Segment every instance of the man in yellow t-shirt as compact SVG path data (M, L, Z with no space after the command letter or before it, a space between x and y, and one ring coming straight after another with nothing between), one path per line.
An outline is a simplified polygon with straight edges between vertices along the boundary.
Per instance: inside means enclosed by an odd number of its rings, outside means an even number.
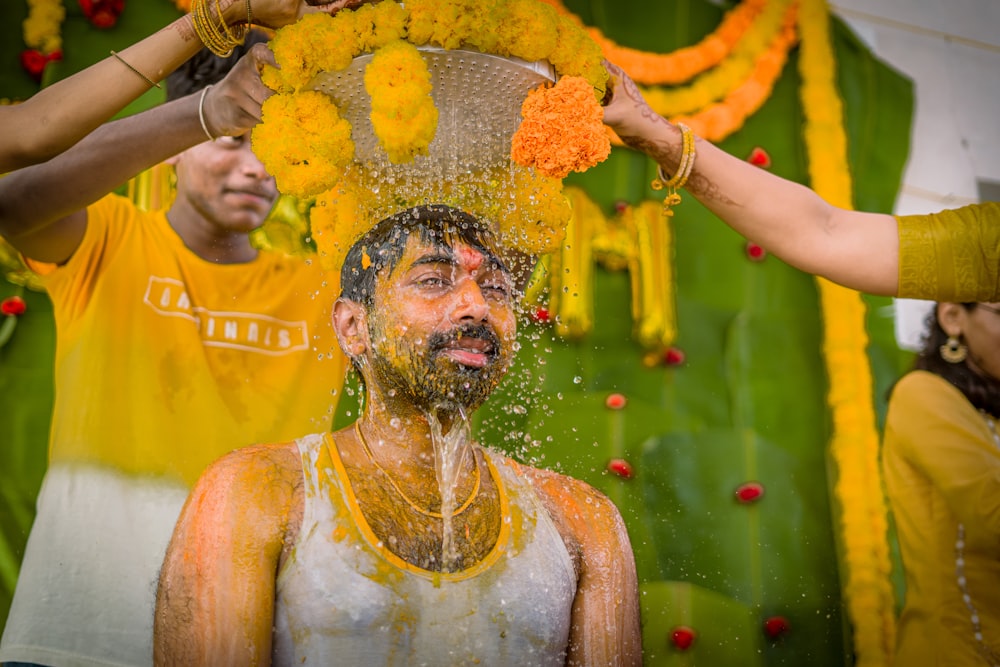
M152 618L157 573L174 524L190 486L210 462L233 449L256 442L285 440L308 432L329 432L344 365L329 318L339 280L300 260L253 248L247 234L264 222L278 194L273 180L251 151L247 129L254 123L266 93L257 70L273 56L259 45L224 77L240 53L225 61L203 51L167 85L173 102L104 127L65 155L0 180L0 231L42 276L54 306L57 327L56 396L50 443L50 461L0 652L0 660L60 665L150 665ZM177 172L177 197L168 211L143 212L121 196L100 196L145 167L169 157ZM223 107L231 99L241 100L245 109ZM215 82L204 98L195 89Z

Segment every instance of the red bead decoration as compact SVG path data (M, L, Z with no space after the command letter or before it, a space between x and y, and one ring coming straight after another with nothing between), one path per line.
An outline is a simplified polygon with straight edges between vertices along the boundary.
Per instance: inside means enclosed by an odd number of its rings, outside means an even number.
M543 323L547 323L550 319L550 315L549 310L545 308L540 307L535 309L531 316L535 322Z
M124 8L124 0L79 0L79 4L85 16L91 24L100 29L107 29L115 25Z
M627 405L627 399L622 393L613 393L608 395L605 402L606 407L613 410L621 410Z
M697 633L694 629L687 626L677 626L672 630L670 639L674 647L680 651L687 651L694 643L697 638Z
M4 299L0 304L0 313L7 316L18 316L23 314L27 310L26 302L19 296L11 296Z
M757 262L762 261L766 258L767 254L766 250L758 244L749 241L746 245L745 250L747 257L752 261Z
M615 202L614 206L616 214L620 215L624 213L628 210L629 204L623 200L619 200Z
M624 459L617 458L609 461L607 465L607 470L612 473L624 479L631 479L634 474L633 466Z
M750 164L767 169L771 167L771 159L766 150L758 146L752 150L747 160Z
M772 640L780 638L790 630L790 625L787 619L781 616L773 616L766 619L763 627L765 635Z
M668 366L679 366L685 362L685 353L679 348L673 346L664 351L663 361Z
M36 80L40 80L45 67L49 60L46 56L36 49L26 49L21 52L20 57L21 66L30 76Z
M735 497L740 503L747 504L753 503L759 500L764 494L764 486L758 482L746 482L735 489Z

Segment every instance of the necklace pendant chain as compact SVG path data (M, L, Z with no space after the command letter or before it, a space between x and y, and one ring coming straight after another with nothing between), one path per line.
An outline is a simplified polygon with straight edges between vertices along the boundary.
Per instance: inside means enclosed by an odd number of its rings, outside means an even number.
M388 481L390 485L401 498L414 510L423 515L442 520L445 516L440 512L422 507L412 500L399 486L393 477L377 462L369 445L360 428L360 419L354 423L356 434L366 455L372 464ZM481 485L481 471L478 459L473 450L472 454L475 465L473 487L467 499L451 513L452 517L457 516L467 510L472 504L478 495Z

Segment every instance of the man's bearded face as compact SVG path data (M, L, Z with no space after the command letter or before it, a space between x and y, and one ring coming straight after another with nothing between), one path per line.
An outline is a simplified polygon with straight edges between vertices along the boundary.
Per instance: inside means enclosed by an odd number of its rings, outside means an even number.
M442 406L460 406L470 411L479 407L502 380L512 359L516 332L509 275L505 269L479 251L458 242L454 250L447 247L422 245L412 240L394 271L385 279L375 307L369 315L369 332L373 353L371 359L374 380L391 396L409 399L424 410Z

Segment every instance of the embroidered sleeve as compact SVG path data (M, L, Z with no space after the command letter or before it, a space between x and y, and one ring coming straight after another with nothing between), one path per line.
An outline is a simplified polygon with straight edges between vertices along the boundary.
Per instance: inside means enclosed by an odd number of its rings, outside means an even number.
M900 246L899 271L899 297L962 302L1000 300L1000 204L989 202L928 215L897 216Z

